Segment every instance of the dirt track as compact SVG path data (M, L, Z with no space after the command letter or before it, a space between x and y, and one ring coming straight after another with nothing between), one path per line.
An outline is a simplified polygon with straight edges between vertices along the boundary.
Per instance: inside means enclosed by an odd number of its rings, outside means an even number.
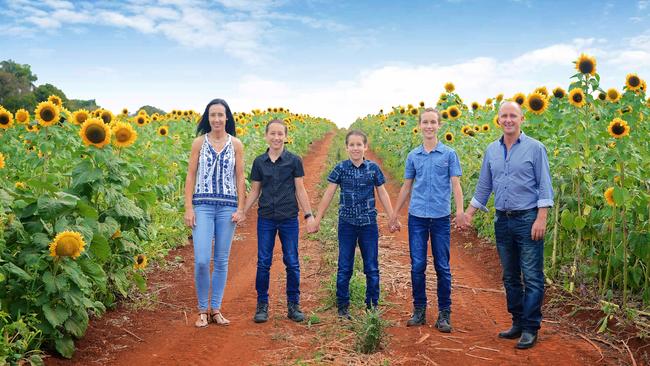
M276 246L271 274L270 297L270 321L264 324L256 324L252 321L256 300L254 285L256 269L256 213L252 209L245 224L237 229L229 263L229 276L221 311L232 323L227 327L211 326L198 330L192 325L196 319L192 248L190 244L171 253L169 259L172 265L149 274L150 303L155 310L133 310L121 307L92 322L85 338L77 342L77 351L72 361L50 357L46 363L50 365L86 365L99 364L122 365L234 365L290 363L298 357L310 358L317 343L318 328L294 323L286 318L285 279L280 246ZM404 327L412 308L405 208L401 213L402 231L395 234L388 233L385 217L380 217L380 257L381 283L387 296L384 317L392 322L388 347L381 352L394 364L419 365L425 364L452 365L518 364L539 365L558 362L563 365L593 365L601 356L588 342L575 335L565 333L556 319L545 320L541 330L539 344L531 350L521 351L514 349L515 341L497 339L496 334L509 326L496 251L476 238L473 233L452 231L451 263L453 280L452 311L453 333L445 335L432 328L436 316L435 275L430 261L427 274L429 306L426 326L413 328ZM300 240L302 306L307 316L319 307L321 281L330 276L322 270L321 254L317 243ZM324 140L316 142L304 160L306 174L305 184L314 208L320 196L316 193L333 134L329 134ZM334 310L329 310L321 317L325 325L335 323ZM387 187L393 202L399 188L390 178Z

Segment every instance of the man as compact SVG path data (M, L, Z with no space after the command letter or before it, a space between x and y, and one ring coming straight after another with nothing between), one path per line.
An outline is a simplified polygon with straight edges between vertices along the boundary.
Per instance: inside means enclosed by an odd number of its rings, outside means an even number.
M487 212L486 204L491 193L495 192L495 231L496 243L503 271L503 279L506 292L507 308L512 315L512 326L509 330L499 333L500 338L513 339L520 338L515 348L524 349L533 347L537 340L537 335L542 319L541 309L544 293L543 254L543 240L546 229L547 211L553 204L553 192L546 149L542 143L524 134L521 129L524 118L521 108L516 102L507 101L502 104L498 113L498 122L503 130L503 136L489 145L485 153L475 194L465 212L466 222L470 222L477 209Z

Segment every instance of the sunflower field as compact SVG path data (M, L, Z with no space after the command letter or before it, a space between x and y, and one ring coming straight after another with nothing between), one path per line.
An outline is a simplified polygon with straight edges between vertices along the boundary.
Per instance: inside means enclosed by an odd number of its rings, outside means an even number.
M24 110L10 111L0 108L0 212L0 364L24 359L40 364L39 348L44 347L54 349L66 358L74 353L74 340L84 336L90 316L99 316L131 292L146 289L144 268L150 260L162 260L169 250L185 242L190 230L183 226L183 195L188 156L200 115L192 111L175 110L167 114L147 114L143 109L132 116L126 109L117 114L105 109L68 111L58 96L52 96L31 111ZM288 148L301 155L307 152L311 143L336 127L330 120L295 114L283 108L269 108L248 113L235 113L237 136L244 142L247 166L267 147L263 138L265 122L275 118L284 119L289 129Z
M438 134L439 140L457 150L463 171L462 184L466 206L474 193L486 145L502 136L496 117L499 104L506 99L516 101L525 110L525 121L522 127L526 134L543 142L548 152L556 203L549 214L545 244L547 278L564 285L567 291L574 292L578 285L595 289L602 300L620 302L624 309L650 305L650 106L646 81L635 74L629 74L622 82L622 89L601 87L594 57L582 55L575 62L576 73L571 77L567 90L559 86L551 91L542 86L528 94L520 93L505 99L502 93L481 103L464 104L452 83L447 83L435 106L442 114L442 125ZM407 153L422 142L418 127L418 116L425 106L424 101L416 105L401 106L357 120L352 126L368 133L371 147L382 159L385 167L394 177L402 177ZM474 224L482 236L493 238L493 215L476 214Z

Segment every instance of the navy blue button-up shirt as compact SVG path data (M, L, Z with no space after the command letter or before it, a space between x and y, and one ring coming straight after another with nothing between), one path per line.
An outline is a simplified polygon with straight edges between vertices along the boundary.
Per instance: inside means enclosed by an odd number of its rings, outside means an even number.
M350 224L360 226L371 224L376 222L377 211L375 205L375 201L374 188L385 184L385 178L378 165L372 161L368 160L364 160L358 168L348 159L337 164L328 177L328 182L340 185L339 217Z
M523 210L538 207L553 207L553 191L547 154L545 146L540 142L522 133L508 152L503 140L503 136L489 145L485 153L475 194L470 204L474 207L487 212L486 204L491 193L495 192L495 208L500 211Z
M423 218L438 218L449 216L451 212L451 176L461 176L462 172L458 157L455 150L445 145L439 141L436 148L427 154L422 144L409 152L406 161L404 179L414 179L409 207L409 214Z

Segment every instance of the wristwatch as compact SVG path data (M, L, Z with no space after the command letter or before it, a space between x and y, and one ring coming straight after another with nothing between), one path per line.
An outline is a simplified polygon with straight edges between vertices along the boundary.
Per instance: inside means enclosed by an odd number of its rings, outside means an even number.
M305 212L304 219L306 220L311 217L313 217L313 214L311 212L307 212L306 214Z

